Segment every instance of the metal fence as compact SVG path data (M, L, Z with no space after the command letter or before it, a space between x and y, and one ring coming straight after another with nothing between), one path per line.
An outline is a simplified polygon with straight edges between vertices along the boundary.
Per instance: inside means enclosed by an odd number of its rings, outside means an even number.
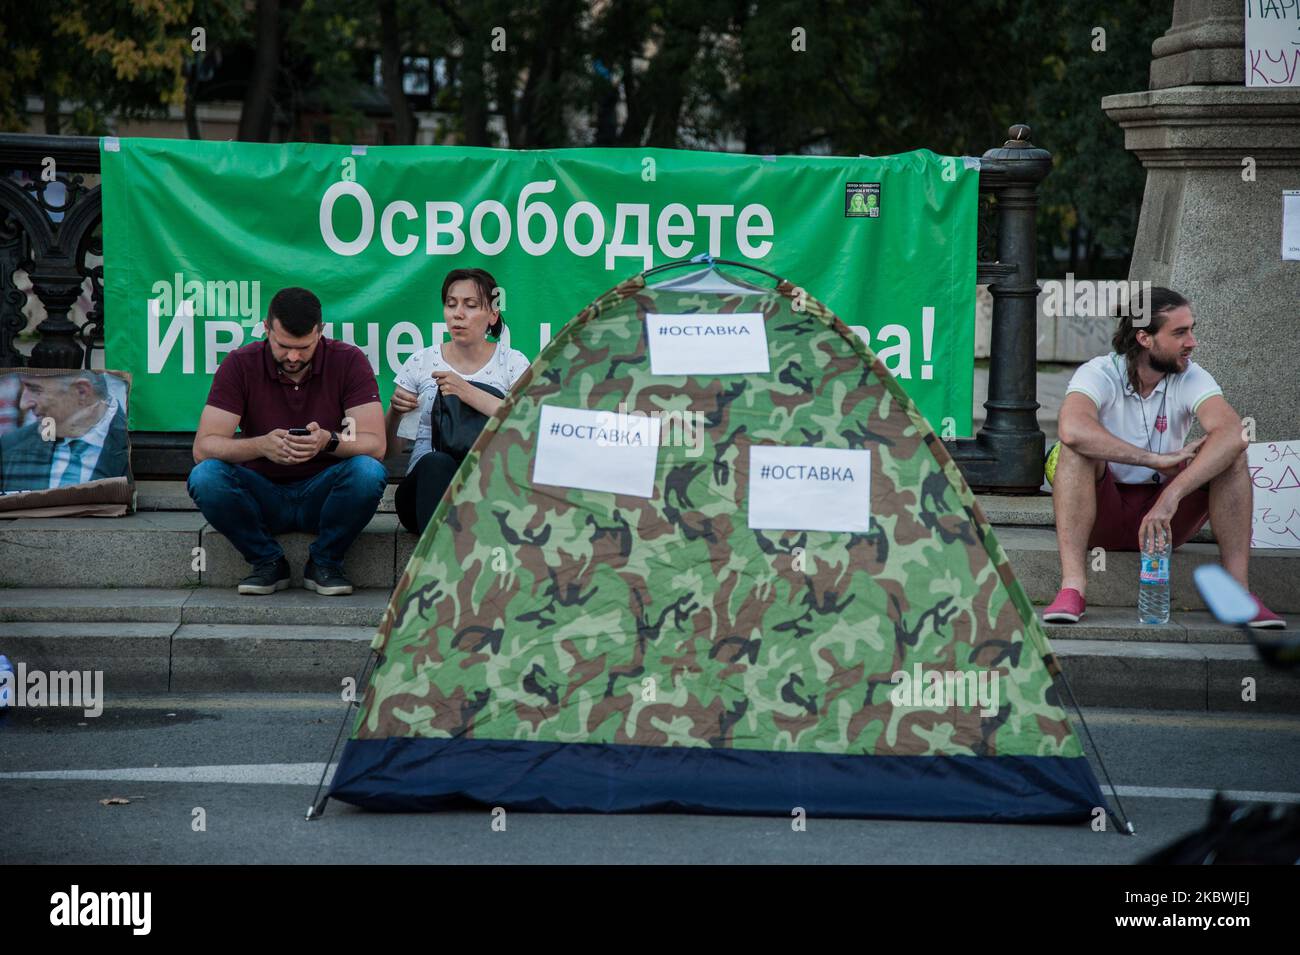
M64 137L0 134L0 366L91 367L93 349L103 347L104 320L103 266L92 261L102 256L102 215L100 186L86 186L85 175L99 173L99 139L92 137ZM1002 493L1035 493L1042 483L1044 436L1037 423L1036 380L1036 214L1038 185L1051 169L1051 154L1031 144L1029 126L1015 125L1003 146L986 151L981 160L977 283L989 285L993 300L988 400L985 421L974 438L945 441L974 490ZM192 433L131 432L133 470L138 478L183 479L192 467ZM28 322L23 313L27 295L14 284L17 272L25 273L48 315L36 328L37 339L28 360L15 346ZM88 284L91 307L80 325L69 316Z

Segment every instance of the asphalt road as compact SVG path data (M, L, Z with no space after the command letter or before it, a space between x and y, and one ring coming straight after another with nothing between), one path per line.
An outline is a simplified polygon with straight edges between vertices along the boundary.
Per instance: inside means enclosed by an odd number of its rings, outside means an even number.
M618 816L508 813L504 831L494 831L489 811L378 815L333 802L322 819L303 819L343 711L335 696L229 694L224 696L136 697L111 700L96 720L70 710L15 710L0 725L0 864L16 863L646 863L1130 863L1199 826L1206 815L1208 790L1223 789L1300 798L1300 717L1100 710L1084 712L1138 835L1131 837L1074 826L808 819L806 830L797 833L785 819L654 814ZM57 773L55 778L17 778L14 773ZM113 796L128 799L128 804L100 805Z

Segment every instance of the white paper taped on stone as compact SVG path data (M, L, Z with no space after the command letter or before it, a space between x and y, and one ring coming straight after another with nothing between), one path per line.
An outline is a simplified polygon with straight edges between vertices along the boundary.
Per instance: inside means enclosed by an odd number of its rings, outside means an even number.
M1287 261L1300 261L1300 190L1285 190L1283 196L1282 260Z
M1300 51L1296 46L1300 38L1300 5L1293 0L1249 0L1245 3L1244 46L1245 87L1300 87Z
M647 313L646 322L652 375L712 375L769 373L770 366L764 321L761 313L704 314L700 313Z
M648 498L653 496L661 423L658 418L622 415L613 412L543 405L540 412L532 483L632 495Z
M1248 447L1248 467L1253 487L1253 513L1251 539L1251 548L1300 548L1300 441L1252 442Z
M748 526L753 529L838 531L866 533L870 531L870 451L796 447L750 446L749 454Z

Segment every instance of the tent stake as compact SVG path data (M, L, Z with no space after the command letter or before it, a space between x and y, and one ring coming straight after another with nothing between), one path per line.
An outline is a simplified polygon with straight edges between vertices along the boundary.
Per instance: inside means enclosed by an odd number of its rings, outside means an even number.
M1122 805L1117 790L1110 777L1099 748L1095 742L1063 669L1059 664L1056 668L1057 674L1063 684L1089 743L1094 752L1118 812L1118 816L1113 812L1109 813L1117 826L1116 832L1124 832L1130 835L1135 835L1135 829Z
M323 815L329 798L327 794L322 798L321 794L325 786L325 781L339 744L346 729L352 714L352 709L360 705L360 700L356 698L346 704L344 713L334 742L323 768L321 778L311 804L308 809L305 817L308 822ZM355 685L363 691L374 662L378 655L377 651L372 649L363 666L361 674Z

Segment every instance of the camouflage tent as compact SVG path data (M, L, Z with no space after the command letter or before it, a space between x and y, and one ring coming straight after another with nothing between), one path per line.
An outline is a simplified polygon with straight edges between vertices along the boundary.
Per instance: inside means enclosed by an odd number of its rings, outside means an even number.
M516 385L456 475L399 582L373 644L379 654L329 795L375 810L423 810L475 804L547 811L692 811L945 819L1084 820L1104 799L1054 687L1055 663L1044 632L971 492L944 447L887 370L838 317L785 281L773 289L733 281L648 283L644 274L616 286L565 326ZM616 410L620 402L643 411L702 412L702 442L658 447L651 497L534 483L532 478L543 407ZM870 526L866 532L752 529L746 513L751 450L764 445L870 450ZM652 375L646 329L650 313L715 315L759 312L771 361L768 374Z

